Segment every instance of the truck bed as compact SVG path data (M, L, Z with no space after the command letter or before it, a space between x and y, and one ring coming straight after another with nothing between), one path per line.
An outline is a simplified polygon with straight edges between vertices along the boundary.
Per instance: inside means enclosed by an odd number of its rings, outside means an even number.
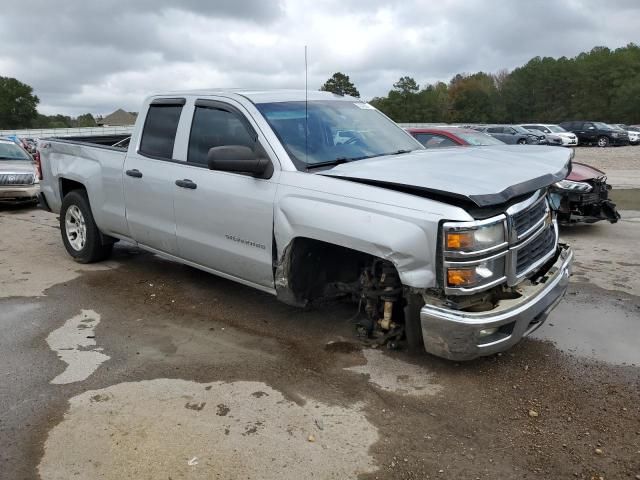
M54 137L43 139L47 141L53 141L65 143L71 143L111 148L117 148L115 149L126 151L127 145L121 146L117 145L130 138L130 134L111 134L113 135L90 136Z

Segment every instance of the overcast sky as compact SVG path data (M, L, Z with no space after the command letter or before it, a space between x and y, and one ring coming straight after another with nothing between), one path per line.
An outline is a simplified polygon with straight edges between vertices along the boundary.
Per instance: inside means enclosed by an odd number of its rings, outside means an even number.
M411 75L422 85L439 80L448 81L455 73L511 69L536 56L573 56L600 44L614 49L630 42L640 43L640 0L457 0L404 0L399 2L374 0L193 0L0 0L0 76L12 76L32 86L40 99L40 111L47 114L105 114L121 107L135 112L144 96L157 91L211 87L304 88L304 44L309 46L309 88L316 89L336 70L348 74L365 99L385 94L400 76Z

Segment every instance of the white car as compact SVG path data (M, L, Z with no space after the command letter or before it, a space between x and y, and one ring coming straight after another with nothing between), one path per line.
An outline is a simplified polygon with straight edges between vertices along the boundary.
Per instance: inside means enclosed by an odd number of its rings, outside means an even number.
M640 142L640 127L634 126L629 126L622 124L615 124L612 126L620 128L626 131L628 135L629 139L629 143L632 145L638 145Z
M552 124L523 124L521 126L527 129L532 129L539 130L546 134L551 134L560 137L562 141L563 146L578 146L578 138L574 133L566 131L566 130L558 125Z

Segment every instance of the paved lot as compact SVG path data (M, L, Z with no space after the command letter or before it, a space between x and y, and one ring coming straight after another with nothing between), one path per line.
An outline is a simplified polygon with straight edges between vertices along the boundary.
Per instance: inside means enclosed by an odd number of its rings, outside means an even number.
M32 209L0 209L0 479L120 479L279 478L445 479L636 478L640 473L640 272L640 211L624 211L622 222L571 228L562 234L577 249L576 271L567 298L534 337L501 355L459 365L431 357L363 348L354 338L348 321L354 308L338 304L304 312L286 306L271 296L119 244L111 261L89 267L73 263L62 249L55 215Z

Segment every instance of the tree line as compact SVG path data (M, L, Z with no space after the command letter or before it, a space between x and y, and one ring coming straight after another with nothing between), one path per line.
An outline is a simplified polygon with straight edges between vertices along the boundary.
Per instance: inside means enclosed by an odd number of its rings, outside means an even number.
M578 119L634 124L640 123L640 47L632 43L614 50L600 46L571 58L536 57L510 72L503 70L496 73L479 72L470 74L462 73L455 75L448 83L438 82L421 87L412 76L402 76L393 86L386 96L374 98L369 102L397 122L499 123L546 122L556 123L567 120ZM37 112L39 101L32 87L12 78L0 76L0 129L82 127L96 125L96 119L89 113L75 118L61 115L46 116ZM359 98L359 93L347 74L336 72L320 89Z
M541 122L558 123L566 120L579 119L632 124L640 123L640 46L630 44L614 50L600 46L571 58L536 57L510 72L503 70L496 73L479 72L470 74L457 74L448 83L438 82L421 87L410 75L401 77L386 96L373 98L370 103L397 122L450 123L508 123ZM337 73L321 89L343 94L349 89L358 91L345 74Z
M90 112L76 117L72 117L59 114L47 116L38 112L37 107L40 99L34 94L32 87L14 78L0 76L0 129L53 128L93 127L97 125L96 119Z

